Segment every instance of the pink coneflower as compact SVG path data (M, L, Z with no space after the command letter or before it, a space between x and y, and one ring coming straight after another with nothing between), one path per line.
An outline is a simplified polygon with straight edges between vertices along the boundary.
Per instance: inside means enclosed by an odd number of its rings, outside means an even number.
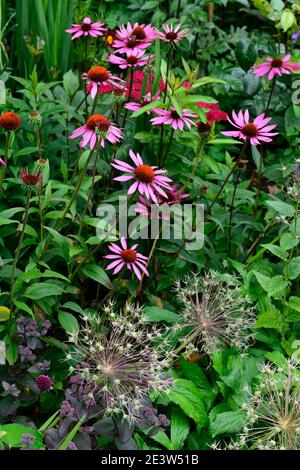
M1 166L6 167L7 166L4 160L0 157L0 165L3 165Z
M123 137L123 133L116 125L111 123L104 115L100 114L96 114L89 117L85 124L74 131L70 137L72 139L82 136L83 137L80 143L80 147L85 147L89 142L91 151L95 147L97 139L97 134L100 135L101 141L101 147L105 147L105 140L107 140L111 143L114 144L120 141Z
M185 124L190 130L192 125L197 125L189 118L197 118L197 115L192 113L187 109L182 109L182 115L180 116L177 112L174 107L171 107L170 110L166 110L159 108L152 109L154 110L152 111L159 115L159 117L152 118L150 121L153 125L170 124L174 130L178 129L182 132Z
M111 243L108 247L113 254L108 254L103 258L114 260L106 268L106 270L114 269L113 274L116 274L124 267L132 271L133 270L140 281L142 277L140 271L141 269L145 275L150 276L146 268L148 258L141 254L136 251L138 244L136 244L129 248L126 241L124 237L121 237L120 241L121 243L121 247L114 243Z
M179 188L177 184L174 184L171 188L171 189L166 191L167 197L167 201L166 201L161 198L159 198L159 202L161 203L165 203L165 202L169 205L180 204L182 199L188 198L189 194L187 193L183 193L184 188Z
M71 28L64 30L67 32L71 34L72 34L72 40L76 39L82 36L87 36L96 37L103 36L103 32L107 30L102 23L98 22L94 23L93 24L91 18L87 17L85 19L84 17L82 24L73 24Z
M164 214L163 210L157 214L157 205L154 206L154 212L152 209L151 201L149 201L143 197L139 195L139 200L134 208L135 212L146 217L150 218L158 216L159 219L168 220L169 218L169 214ZM181 200L187 198L190 194L183 194L183 188L179 188L176 184L172 186L170 190L166 190L167 199L162 197L157 193L158 204L166 204L170 206L181 203Z
M156 35L156 37L166 42L173 43L171 44L177 45L182 39L188 35L189 31L188 29L183 29L180 31L181 24L179 24L175 27L172 25L163 25L164 32L160 32L159 30L155 29Z
M141 24L140 26L137 22L132 26L128 21L127 26L123 25L120 28L117 32L117 37L113 43L113 47L117 49L119 53L125 53L130 55L133 49L144 49L148 47L156 38L154 29L151 25L147 25Z
M153 55L147 56L144 55L144 51L142 50L137 49L133 49L129 55L128 53L126 58L125 58L117 56L118 55L110 54L108 57L108 61L111 63L119 65L120 69L125 69L131 67L144 66L148 63L153 61L154 56Z
M244 114L244 116L242 111L239 111L238 116L233 110L232 115L233 122L228 116L228 120L234 127L240 129L236 131L222 131L222 135L233 137L237 137L245 142L248 137L252 145L257 145L263 142L272 142L272 137L278 134L278 132L271 132L277 125L266 125L270 122L272 118L266 118L264 113L260 114L253 122L250 121L249 112L247 109Z
M168 183L172 181L169 177L163 176L167 171L163 169L157 169L157 166L153 166L145 165L139 153L135 154L130 148L129 155L136 166L129 165L128 163L118 160L114 160L113 167L128 174L113 179L122 182L128 181L133 179L135 180L128 190L128 194L132 194L138 190L141 195L144 195L155 203L159 202L156 195L157 194L167 198L167 194L162 188L169 190L173 189Z
M132 102L126 103L124 107L129 110L134 112L140 109L148 104L152 101L156 101L158 99L159 95L159 93L156 93L151 100L151 95L149 94L147 95L142 99L138 102ZM146 112L148 113L146 114L151 114L151 110L150 110Z
M124 107L125 108L131 111L136 111L143 107L151 102L151 96L146 96L139 102L130 102L125 104ZM149 115L149 110L148 113Z
M283 58L266 58L266 62L253 66L253 72L256 76L260 77L264 75L268 74L268 80L272 80L275 75L282 76L282 74L289 74L296 71L300 70L300 65L290 62L291 56L290 54L286 54Z
M110 84L113 88L118 87L124 90L127 88L124 85L125 81L118 77L112 75L105 67L101 66L92 66L88 72L83 74L82 77L84 80L88 80L88 83L91 84L91 96L93 100L96 96L98 91L101 86L109 86Z

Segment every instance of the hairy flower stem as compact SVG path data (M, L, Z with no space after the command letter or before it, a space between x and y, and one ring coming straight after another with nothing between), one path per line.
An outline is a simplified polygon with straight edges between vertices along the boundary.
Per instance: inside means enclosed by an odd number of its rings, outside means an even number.
M42 188L42 179L38 184L38 203L39 207L40 223L40 237L42 241L44 237L44 213L43 209ZM36 123L35 127L36 139L38 147L38 156L41 161L43 159L42 150L42 142L40 125Z
M88 36L85 36L85 40L84 55L84 72L87 72L88 53ZM84 81L84 86L85 98L84 103L85 101L85 111L86 119L88 116L88 108L87 99L88 95L86 92L86 86Z
M248 141L247 140L244 144L240 154L238 158L233 166L228 173L222 185L214 199L208 208L207 213L210 213L213 207L217 201L225 186L228 181L242 159L245 153L246 148L248 143Z
M157 236L153 242L148 258L148 261L145 267L147 268L153 256L158 241L161 233L162 228L161 228ZM139 297L141 293L143 282L145 275L145 274L143 271L141 277L138 288L136 292L136 296Z
M92 149L80 174L72 195L69 202L66 207L60 219L54 227L54 230L59 231L61 228L70 208L72 205L81 187L82 182L90 161L93 154L94 149ZM45 245L43 250L40 256L40 259L43 259L46 253L53 238L53 234L49 234L45 242ZM99 144L100 138L98 141L98 146Z
M172 128L168 145L166 150L165 153L164 157L162 161L161 165L163 168L167 160L169 153L170 149L172 145L174 133L174 129Z
M77 156L73 172L70 180L70 184L72 184L76 174L76 170L77 170L81 155L82 155L83 151L83 150L81 147L80 149Z
M134 73L134 69L135 68L131 67L130 74L130 83L129 88L128 101L130 101L132 92L133 85ZM128 111L126 108L125 110L122 124L122 128L125 129L126 121L127 121Z
M277 75L274 75L272 82L272 84L270 92L267 103L265 111L265 115L268 111L271 103L271 101L275 87L277 78Z
M241 168L238 172L234 185L234 189L231 203L230 208L230 212L228 230L228 257L230 257L232 242L232 221L233 217L234 203L238 185L241 173Z
M99 155L101 140L99 137L96 150L96 154L92 171L92 182L89 194L85 204L84 210L83 211L78 234L80 236L82 232L84 224L84 219L86 215L90 202L92 199L94 189L95 181L96 171Z
M172 48L170 47L167 54L167 61L166 74L165 91L164 89L163 103L167 102L166 101L167 95L168 82L168 79L170 68L172 52ZM160 134L160 138L158 156L157 162L158 160L158 166L160 167L162 166L163 154L163 150L164 130L164 124L161 125Z
M15 252L14 262L13 263L11 279L10 286L10 309L12 312L13 308L14 285L15 280L16 270L18 261L20 256L20 252L22 244L24 237L26 227L28 220L29 209L30 205L30 202L32 191L31 187L27 191L27 195L25 205L25 209L24 218L20 235L17 248Z
M7 131L6 136L5 151L4 156L4 160L6 166L7 164L9 155L10 141L11 133ZM2 192L3 188L2 188L5 176L6 171L6 167L4 165L0 171L0 192Z
M191 180L194 176L199 165L201 161L204 148L205 144L206 143L204 139L202 139L196 159L191 173L186 180L181 190L182 194L183 193L190 182Z

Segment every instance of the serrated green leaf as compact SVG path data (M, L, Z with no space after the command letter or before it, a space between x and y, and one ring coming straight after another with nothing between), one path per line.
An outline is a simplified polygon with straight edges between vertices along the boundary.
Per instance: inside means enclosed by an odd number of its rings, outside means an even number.
M218 435L226 435L239 432L243 427L245 422L246 414L244 411L228 411L221 413L217 414L215 418L211 421L210 426L210 430L213 437L215 437Z
M256 328L272 328L281 330L282 327L284 323L284 320L281 313L278 310L274 309L275 310L271 310L259 315L259 317L256 323Z
M291 205L280 200L268 200L267 202L266 200L266 204L277 212L287 217L291 217L294 215L295 211L294 207Z
M267 250L276 256L285 261L288 259L288 252L282 248L276 245L270 244L262 244L262 247L266 248Z

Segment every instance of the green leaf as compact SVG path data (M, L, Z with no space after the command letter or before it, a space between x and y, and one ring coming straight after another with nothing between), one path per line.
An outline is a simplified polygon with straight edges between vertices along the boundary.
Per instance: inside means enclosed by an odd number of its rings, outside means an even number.
M73 302L67 302L63 304L63 307L74 311L80 314L84 314L84 312L82 308L77 304Z
M151 102L137 110L132 113L131 117L137 117L150 110L154 108L164 108L165 106L165 104L163 102L159 101L153 101Z
M286 304L287 305L292 309L298 311L296 312L300 312L300 297L298 297L292 296L292 298L291 296Z
M165 309L164 309L157 307L145 306L143 310L143 312L147 315L149 323L150 322L154 322L165 321L169 323L172 323L177 322L181 319L179 315Z
M0 322L6 322L10 317L10 309L4 306L0 306Z
M268 295L271 296L275 297L279 294L283 294L284 291L288 285L288 282L284 280L283 276L282 275L278 275L271 278L268 287Z
M284 320L281 313L278 310L274 309L275 310L271 310L259 315L259 317L256 323L256 328L272 328L281 330L284 323Z
M281 236L280 240L280 244L281 248L285 250L289 250L295 247L298 243L290 233L285 233Z
M70 98L74 95L79 88L79 79L77 75L71 70L70 70L63 75L63 84L65 89L67 93Z
M218 138L214 138L210 140L206 143L210 144L215 145L213 144L220 145L236 144L239 145L243 143L241 142L233 139L223 138L225 139Z
M208 418L207 413L205 407L203 403L201 394L193 383L187 380L177 379L174 387L167 395L168 399L177 404L182 410L186 415L193 419L196 423L202 427L206 426L208 422Z
M160 444L168 450L174 450L173 447L172 443L165 432L161 431L160 431L151 436L152 439Z
M179 115L180 117L182 114L182 107L181 105L174 95L172 97L171 95L171 100L174 107L176 111Z
M109 289L113 288L112 287L112 284L108 276L104 270L104 269L99 266L95 264L88 264L83 266L82 271L84 275L103 285Z
M43 299L45 297L61 295L63 293L64 289L64 288L56 284L46 282L44 283L37 283L33 284L28 287L23 295L25 297L35 300Z
M58 448L58 450L65 450L69 447L68 446L73 439L84 422L84 420L87 418L81 418L70 432L60 444Z
M218 435L225 434L225 435L238 432L241 430L245 423L246 413L243 411L230 411L217 414L210 424L210 430L213 437L215 437Z
M34 316L34 312L33 311L28 305L23 302L18 300L14 300L14 305L15 303L16 307L28 313L29 315Z
M257 271L253 271L253 273L255 276L257 280L263 289L267 292L268 292L268 289L270 281L270 277L266 276L261 273Z
M150 1L146 1L141 7L141 10L150 10L155 9L158 5L158 0L148 0Z
M291 10L286 9L283 13L281 17L280 23L282 28L284 31L285 32L291 28L293 25L295 21L296 24L296 19L294 14L293 14Z
M50 227L46 227L45 225L45 229L50 232L54 240L60 248L64 259L68 262L70 261L70 245L66 237L62 235L57 231Z
M5 356L7 361L9 365L13 365L16 361L18 357L18 345L10 335L6 335L3 339L3 340L5 344Z
M33 442L33 446L35 449L39 449L43 447L42 435L35 429L24 425L15 423L16 424L0 424L0 441L6 444L9 448L18 447L22 447L21 443L23 434L29 434L35 437L35 439Z
M171 420L170 437L172 445L172 450L181 450L188 435L189 431L189 424L188 419L182 412L182 411L177 408L173 408L171 414Z
M271 244L262 244L261 246L265 248L270 252L281 259L285 261L288 259L288 252L282 248L278 246Z
M291 261L288 267L288 275L289 279L293 280L297 278L300 274L300 257L298 256L299 257L294 257Z
M24 212L24 208L18 207L14 208L13 208L5 210L0 212L0 218L5 219L9 219L15 215L15 214L20 212Z
M27 148L22 148L22 149L14 153L14 157L16 157L25 156L33 153L37 153L38 151L38 147L25 147Z
M268 200L267 202L266 200L266 204L277 212L287 217L291 217L294 215L295 211L294 207L291 205L280 200Z
M206 376L200 367L196 364L192 363L188 361L182 357L180 360L180 367L184 374L186 378L192 381L198 387L205 390L210 391L211 391L211 386Z
M243 80L243 84L244 90L247 95L252 96L256 94L260 89L261 87L261 83L262 83L260 78L253 74L248 74L244 76Z
M58 314L58 319L62 327L66 332L71 334L75 334L78 332L79 328L78 322L76 318L71 314L67 312L60 311Z

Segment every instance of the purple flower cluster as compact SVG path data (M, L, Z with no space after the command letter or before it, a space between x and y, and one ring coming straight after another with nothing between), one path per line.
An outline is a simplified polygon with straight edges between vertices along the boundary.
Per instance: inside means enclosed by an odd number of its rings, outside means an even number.
M147 424L148 426L159 427L168 427L170 424L170 422L166 416L166 415L162 414L158 414L157 410L151 406L146 406L142 409L141 418L147 419Z
M51 327L51 321L47 320L40 322L35 321L37 320L29 319L22 315L17 318L16 322L18 335L29 348L33 350L42 347L42 345L38 338L46 335L48 331Z

